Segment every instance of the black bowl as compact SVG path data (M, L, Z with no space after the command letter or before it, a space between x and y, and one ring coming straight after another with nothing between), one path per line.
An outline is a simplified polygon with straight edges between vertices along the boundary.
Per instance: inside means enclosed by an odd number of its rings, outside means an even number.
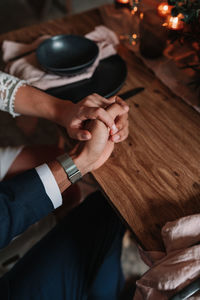
M87 67L83 67L72 71L53 71L47 70L49 74L50 73L54 75L65 76L71 76L69 75L73 76L78 75L85 72L85 70L89 67L91 66L89 64Z
M98 45L97 47L96 43L86 38L81 36L71 35L58 35L44 41L40 44L36 51L36 54L38 61L43 68L51 72L64 72L66 75L76 73L80 70L89 67L95 60L99 52Z

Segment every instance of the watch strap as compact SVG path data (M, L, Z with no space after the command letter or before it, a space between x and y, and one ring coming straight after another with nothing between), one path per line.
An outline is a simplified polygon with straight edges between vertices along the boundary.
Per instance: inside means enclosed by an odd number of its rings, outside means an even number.
M66 153L56 158L57 160L61 165L65 171L71 183L75 183L76 182L82 178L82 174L81 173L70 156Z

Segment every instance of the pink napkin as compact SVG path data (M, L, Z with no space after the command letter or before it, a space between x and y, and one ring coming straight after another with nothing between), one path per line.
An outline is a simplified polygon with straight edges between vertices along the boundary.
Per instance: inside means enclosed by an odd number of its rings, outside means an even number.
M113 31L104 26L97 26L95 30L87 34L86 37L96 42L99 48L99 54L92 66L91 66L82 73L72 76L62 76L51 74L45 73L40 66L37 61L36 57L35 52L31 53L26 56L9 63L9 60L24 53L34 50L41 42L50 36L45 36L41 37L36 40L31 44L24 44L18 43L11 41L4 41L2 46L3 54L3 59L5 63L7 63L5 70L6 72L19 78L27 81L31 85L44 90L55 87L73 83L82 80L91 78L96 69L98 65L100 60L110 56L116 54L116 50L115 48L118 43L117 37Z
M200 277L200 214L185 217L175 221L167 223L162 230L162 236L166 250L166 253L162 252L149 252L145 253L144 250L142 257L148 262L152 262L151 268L143 275L141 279L137 281L137 287L134 300L163 300L167 299L177 292L181 290L191 282ZM200 299L200 294L191 298L189 299Z

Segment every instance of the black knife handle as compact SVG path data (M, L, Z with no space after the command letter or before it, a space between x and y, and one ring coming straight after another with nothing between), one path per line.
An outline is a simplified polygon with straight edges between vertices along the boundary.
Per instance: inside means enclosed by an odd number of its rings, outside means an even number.
M130 98L143 91L144 91L144 87L137 87L139 88L135 88L123 93L119 94L118 96L124 100L126 100Z

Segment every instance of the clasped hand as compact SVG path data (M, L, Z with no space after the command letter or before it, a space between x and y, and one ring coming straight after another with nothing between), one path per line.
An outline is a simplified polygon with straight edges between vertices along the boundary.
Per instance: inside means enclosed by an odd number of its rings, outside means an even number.
M124 140L128 135L128 115L127 111L121 103L122 99L118 99L118 101L106 107L106 111L114 124L115 122L117 129L117 133L113 135L110 135L110 129L101 121L96 119L91 121L87 122L86 127L82 129L90 133L91 137L88 141L83 142L79 142L70 154L73 158L77 166L80 170L83 175L88 172L92 171L100 167L108 159L114 148L114 144L113 137L118 136L117 142Z
M127 113L129 109L128 105L120 98L116 96L109 99L104 98L97 94L93 94L88 96L78 103L75 104L70 101L66 101L59 102L61 106L60 107L58 115L59 117L57 123L65 127L70 137L82 141L90 140L92 136L92 132L87 129L84 125L86 120L99 120L103 122L110 130L110 134L112 142L121 142L125 137L127 133L125 128L127 124ZM114 119L107 108L114 103L120 105L121 109L118 114Z

